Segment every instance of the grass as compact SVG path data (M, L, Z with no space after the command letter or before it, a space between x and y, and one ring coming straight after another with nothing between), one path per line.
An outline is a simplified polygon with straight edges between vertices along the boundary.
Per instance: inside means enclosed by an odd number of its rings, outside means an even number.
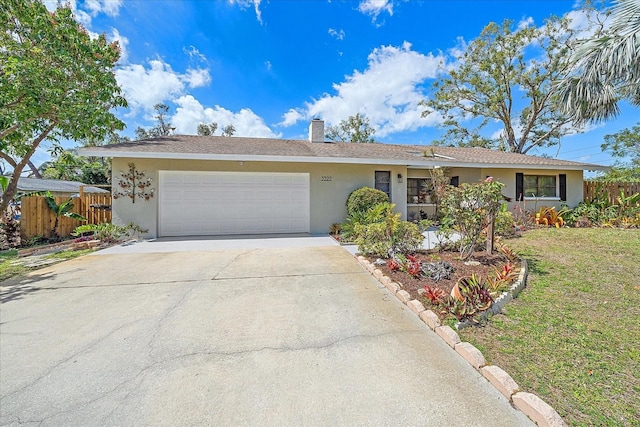
M572 426L640 426L640 277L640 230L551 228L527 231L521 238L505 242L528 261L530 270L527 286L517 299L505 307L505 315L495 315L486 327L460 330L461 339L470 342L480 349L490 363L499 366L509 373L524 391L535 393L548 403Z
M15 262L18 258L17 254L18 250L10 250L6 251L0 251L0 282L14 276L23 275L29 272L44 267L28 267ZM75 258L89 253L94 251L94 249L87 249L83 250L67 250L47 255L43 258L54 259L59 262Z

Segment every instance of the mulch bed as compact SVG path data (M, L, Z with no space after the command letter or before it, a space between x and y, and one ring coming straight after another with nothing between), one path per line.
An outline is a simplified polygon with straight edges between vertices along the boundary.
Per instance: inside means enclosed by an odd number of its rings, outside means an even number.
M410 294L412 298L424 302L424 298L418 293L418 289L423 289L425 285L440 288L448 294L460 278L470 276L474 274L485 277L492 273L494 269L500 268L507 262L507 258L501 254L492 254L490 255L485 252L475 252L470 259L472 261L478 261L480 265L468 265L463 261L459 259L459 252L444 251L440 252L420 253L416 254L417 259L423 262L429 263L441 261L447 261L455 268L449 279L442 279L437 282L429 278L416 278L402 271L392 271L385 265L375 266L394 281L400 284L402 288ZM367 257L374 264L378 257Z

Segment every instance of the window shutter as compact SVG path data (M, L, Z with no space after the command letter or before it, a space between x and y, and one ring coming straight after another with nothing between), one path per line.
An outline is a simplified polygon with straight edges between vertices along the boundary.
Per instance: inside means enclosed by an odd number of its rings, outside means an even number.
M524 197L524 174L522 173L516 173L516 193L515 197L516 201L522 201Z
M562 201L566 201L567 199L566 184L566 174L559 174L559 190L560 200Z

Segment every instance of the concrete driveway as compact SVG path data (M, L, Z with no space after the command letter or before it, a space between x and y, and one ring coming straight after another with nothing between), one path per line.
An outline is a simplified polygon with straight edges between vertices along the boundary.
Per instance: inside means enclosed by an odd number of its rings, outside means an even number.
M278 247L211 250L90 255L40 270L25 278L2 283L0 313L0 425L9 425L195 425L267 426L308 425L344 425L515 426L532 424L471 367L361 267L343 248L334 245L291 247Z

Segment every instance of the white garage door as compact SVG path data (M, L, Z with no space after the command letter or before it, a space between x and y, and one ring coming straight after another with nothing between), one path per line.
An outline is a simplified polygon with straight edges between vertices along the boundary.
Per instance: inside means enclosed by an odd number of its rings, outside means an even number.
M310 201L309 174L301 173L254 173L175 171L159 171L159 206L159 236L212 235L290 233L310 232Z

